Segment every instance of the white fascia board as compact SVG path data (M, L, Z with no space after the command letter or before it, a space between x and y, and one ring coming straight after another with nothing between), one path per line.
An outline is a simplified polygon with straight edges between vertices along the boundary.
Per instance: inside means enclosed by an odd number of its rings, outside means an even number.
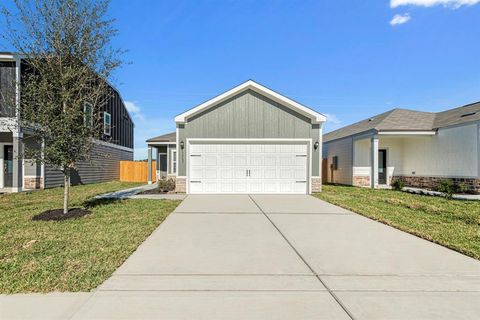
M147 145L155 146L156 145L176 145L176 142L147 142Z
M216 105L224 101L237 94L249 89L266 96L275 101L290 108L311 119L312 119L312 123L322 123L326 121L326 117L323 115L288 98L280 94L257 83L252 80L249 80L231 89L226 92L195 107L175 117L175 123L186 123L187 118L199 113L200 112Z
M409 136L431 136L436 134L436 131L429 130L427 131L380 131L376 134L381 135L390 135Z
M17 58L17 56L12 54L0 54L0 61L15 61Z

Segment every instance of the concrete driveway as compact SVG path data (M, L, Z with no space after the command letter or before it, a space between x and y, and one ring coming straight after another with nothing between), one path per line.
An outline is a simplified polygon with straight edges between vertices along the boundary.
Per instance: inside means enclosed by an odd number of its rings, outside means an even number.
M347 211L310 196L234 195L190 195L181 204L117 271L76 312L72 319L313 319L480 319L480 262L455 252Z

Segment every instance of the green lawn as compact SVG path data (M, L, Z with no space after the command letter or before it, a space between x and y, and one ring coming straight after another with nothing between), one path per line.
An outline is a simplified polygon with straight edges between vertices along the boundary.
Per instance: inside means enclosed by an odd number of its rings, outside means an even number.
M179 201L159 200L118 200L99 201L90 208L92 214L80 218L61 221L31 221L33 216L48 209L62 208L62 188L57 188L26 193L0 195L0 293L67 291L87 291L96 287L109 277L113 272L166 217L178 205ZM95 195L127 188L137 185L132 183L110 182L72 187L71 192L71 207L84 207Z
M355 187L324 185L323 192L315 195L316 197L381 222L458 251L480 260L480 201L469 201L449 200L439 197L435 197L412 194L390 190L376 190Z

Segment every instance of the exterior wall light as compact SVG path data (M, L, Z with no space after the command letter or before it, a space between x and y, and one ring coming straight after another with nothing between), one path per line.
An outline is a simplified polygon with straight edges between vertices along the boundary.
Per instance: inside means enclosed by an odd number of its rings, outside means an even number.
M180 143L181 150L182 149L184 149L184 143L183 139Z
M319 142L317 140L314 144L314 149L317 150L319 146Z

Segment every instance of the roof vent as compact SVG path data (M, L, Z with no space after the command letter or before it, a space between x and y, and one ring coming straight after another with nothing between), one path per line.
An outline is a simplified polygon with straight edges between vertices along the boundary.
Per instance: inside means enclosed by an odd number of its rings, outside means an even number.
M470 112L472 113L468 113L461 115L462 118L465 117L471 116L476 114L478 112Z

